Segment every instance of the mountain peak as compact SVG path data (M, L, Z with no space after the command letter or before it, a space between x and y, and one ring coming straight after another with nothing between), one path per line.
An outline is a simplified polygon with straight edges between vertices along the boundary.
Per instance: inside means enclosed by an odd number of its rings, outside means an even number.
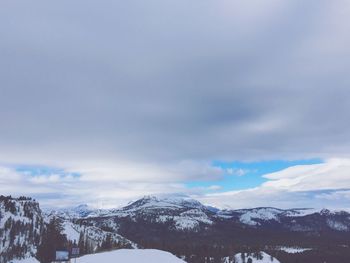
M123 208L125 210L141 208L179 208L183 207L190 208L204 208L204 207L200 202L189 197L189 196L177 194L161 194L157 195L147 195L133 202L129 205Z

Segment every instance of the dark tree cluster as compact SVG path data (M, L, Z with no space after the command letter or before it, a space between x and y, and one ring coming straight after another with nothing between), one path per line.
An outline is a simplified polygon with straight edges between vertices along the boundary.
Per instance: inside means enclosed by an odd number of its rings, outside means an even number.
M41 244L38 246L37 257L38 260L43 263L49 263L55 260L55 252L58 250L66 250L68 246L68 242L65 235L62 234L63 231L62 220L58 218L54 217L50 221L45 228L43 232L42 237Z

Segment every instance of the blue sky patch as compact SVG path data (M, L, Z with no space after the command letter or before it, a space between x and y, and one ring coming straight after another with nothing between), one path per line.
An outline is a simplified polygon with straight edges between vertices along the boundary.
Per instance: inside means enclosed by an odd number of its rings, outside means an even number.
M223 168L226 172L225 172L223 180L215 181L198 181L188 182L187 186L191 188L198 188L209 187L213 185L219 186L221 191L239 190L256 187L267 181L268 179L262 177L263 175L275 172L280 171L289 167L300 165L308 165L324 163L322 159L308 159L304 160L291 160L293 161L283 160L260 161L258 162L241 162L237 161L229 162L219 161L215 161L211 164L215 167Z
M64 169L52 167L43 166L27 165L21 165L15 167L15 170L20 173L32 176L45 176L58 175L63 176L61 177L68 176L78 177L81 175L78 173L73 173L65 171Z

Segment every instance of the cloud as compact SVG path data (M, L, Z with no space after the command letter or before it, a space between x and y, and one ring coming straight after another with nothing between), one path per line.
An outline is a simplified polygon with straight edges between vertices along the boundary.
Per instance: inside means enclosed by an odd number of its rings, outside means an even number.
M342 208L350 209L350 159L330 159L321 164L303 165L290 167L280 171L263 176L269 180L258 187L244 190L209 194L199 197L203 202L221 207L241 208L243 207L272 206L284 208L298 207L327 208Z
M195 1L191 4L182 0L172 3L155 0L150 4L104 1L97 3L82 1L75 2L63 1L52 4L41 1L25 4L14 1L8 2L2 6L0 19L1 49L0 76L1 82L0 115L1 121L0 156L3 161L25 162L32 158L37 162L62 160L63 166L67 159L106 159L153 163L173 162L178 163L184 160L249 159L319 157L349 155L348 135L350 131L349 118L349 79L346 69L349 65L349 53L348 16L344 10L349 10L349 4L343 1L289 1L283 2L271 0L260 3L256 1L250 3L223 1L212 3Z
M227 170L226 168L227 172L229 175L242 176L248 173L249 171L248 169L236 168L227 168Z
M110 207L117 207L125 204L131 200L135 199L147 194L175 193L179 193L188 191L183 184L178 183L150 182L143 182L139 181L130 183L130 181L122 181L116 178L111 178L107 181L101 180L97 177L92 177L83 175L73 176L66 172L66 174L37 174L33 175L23 172L19 172L14 169L4 167L0 167L0 192L4 195L13 195L17 196L22 195L30 196L39 200L42 207L64 207L87 203L95 207L103 208Z
M349 159L350 110L349 75L350 53L349 18L350 4L345 1L250 1L168 1L154 0L136 4L132 1L58 1L52 4L41 0L25 3L16 0L3 3L0 12L0 161L4 166L24 164L60 167L68 172L77 172L83 175L80 179L72 178L84 189L89 182L99 182L107 187L110 182L130 182L126 188L141 190L140 185L158 184L180 185L187 181L200 180L219 181L224 171L210 166L213 160L233 161L343 157ZM295 191L307 191L306 179L299 178L270 179L265 189L294 187ZM314 185L323 189L334 183L332 177L321 176L324 180ZM55 176L34 179L38 181L61 181ZM41 185L40 191L52 191L47 186ZM345 176L341 180L347 185Z
M126 177L124 181L117 177L107 177L102 179L97 176L92 176L88 173L73 176L69 171L63 171L59 173L45 174L31 174L27 172L19 172L13 169L4 167L0 167L0 190L2 194L27 195L37 198L44 207L51 206L69 206L87 203L96 207L117 207L147 194L186 194L198 199L204 203L223 208L243 208L263 206L272 206L282 208L291 208L295 207L349 209L350 197L350 184L349 180L350 168L350 159L330 159L321 164L303 165L290 167L275 173L264 175L269 180L257 187L236 191L217 192L222 190L220 186L213 184L206 187L189 188L183 183L149 180L151 181L130 180Z
M270 180L262 185L268 187L281 189L285 189L291 191L305 191L350 188L350 159L328 159L325 163L313 165L304 165L291 167L276 173L265 175L265 178Z

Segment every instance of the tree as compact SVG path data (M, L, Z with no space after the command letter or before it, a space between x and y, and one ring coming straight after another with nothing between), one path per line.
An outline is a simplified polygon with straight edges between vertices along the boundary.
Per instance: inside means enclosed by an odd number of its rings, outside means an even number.
M54 260L55 258L55 252L58 250L63 250L65 249L67 245L67 241L66 236L62 234L63 230L62 223L61 219L55 217L50 220L50 221L43 233L42 239L40 244L38 247L37 258L43 263L48 263Z
M101 247L102 250L108 250L112 248L113 244L111 234L108 233L106 236L105 240L102 242Z
M84 233L81 230L79 238L78 245L80 252L81 255L83 255L87 253L86 248Z
M258 251L256 257L258 260L262 260L263 258L263 256L260 250L259 253Z

